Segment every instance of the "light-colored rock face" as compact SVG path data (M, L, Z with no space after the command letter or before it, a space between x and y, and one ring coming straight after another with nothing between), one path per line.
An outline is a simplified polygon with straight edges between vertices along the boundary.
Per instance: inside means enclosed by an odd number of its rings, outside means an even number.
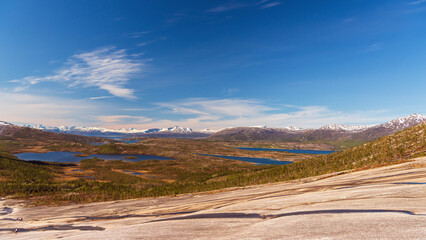
M148 239L426 239L426 157L412 162L380 168L332 176L317 177L291 182L249 187L242 189L224 191L211 194L185 195L169 197L53 207L24 208L16 204L16 200L0 201L0 239ZM17 227L18 233L13 233ZM21 216L23 221L17 220Z

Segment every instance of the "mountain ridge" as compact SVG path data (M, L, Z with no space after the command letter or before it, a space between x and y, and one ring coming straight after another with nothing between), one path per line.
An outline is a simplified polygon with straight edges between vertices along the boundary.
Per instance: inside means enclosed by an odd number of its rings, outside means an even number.
M111 129L96 127L61 126L57 127L51 127L39 124L37 125L24 125L22 126L49 132L77 134L75 135L117 138L142 137L201 138L206 137L210 139L223 140L269 140L292 141L307 141L330 140L357 140L366 141L373 140L379 137L393 133L415 125L426 120L426 116L416 113L404 117L400 117L384 123L376 125L355 125L329 124L316 129L305 129L292 126L281 128L272 128L262 125L263 126L243 127L227 128L220 130L202 129L204 130L194 130L191 128L177 126L166 128L161 128L139 129L134 128L124 129ZM14 125L3 121L0 121L0 125Z
M303 129L297 130L282 128L245 128L245 127L225 129L209 136L209 139L216 140L271 140L304 142L309 141L358 141L365 142L377 139L383 136L392 134L399 131L426 121L426 116L416 113L408 116L397 118L385 123L372 126L360 125L346 125L332 124L326 125L318 129Z

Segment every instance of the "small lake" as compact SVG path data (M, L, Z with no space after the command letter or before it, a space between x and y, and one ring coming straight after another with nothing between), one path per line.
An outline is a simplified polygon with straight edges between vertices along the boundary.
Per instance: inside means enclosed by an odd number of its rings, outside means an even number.
M118 140L120 141L128 144L137 143L141 140Z
M271 151L286 152L300 154L328 154L336 152L334 151L330 151L312 150L292 149L281 149L263 148L247 148L242 147L238 148L238 149L254 151Z
M284 165L292 163L291 161L280 161L272 159L262 158L241 157L231 156L215 155L207 154L198 154L200 155L218 157L233 160L235 160L249 162L255 163L261 165L265 165L269 164L276 165Z
M24 160L29 161L33 160L40 161L52 162L67 163L76 163L82 161L80 160L88 159L96 157L100 159L109 160L119 160L130 161L134 162L146 160L172 160L174 159L165 157L152 155L143 155L133 154L129 155L125 154L92 154L86 157L77 157L74 155L82 153L76 152L66 152L56 151L58 152L36 153L25 153L15 154L18 158Z

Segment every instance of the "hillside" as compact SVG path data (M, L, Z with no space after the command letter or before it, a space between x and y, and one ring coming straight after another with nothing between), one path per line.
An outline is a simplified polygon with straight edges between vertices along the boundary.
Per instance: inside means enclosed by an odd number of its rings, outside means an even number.
M39 143L45 145L75 145L93 143L108 143L115 142L114 140L97 137L89 137L77 135L61 133L48 132L40 130L27 127L23 127L1 122L0 127L0 141L8 141L12 144L7 144L9 150L14 150L9 148L12 146L19 147L27 147L39 145ZM2 148L0 144L0 151Z
M339 142L346 141L359 142L359 143L371 141L394 133L426 121L426 117L419 114L411 114L413 115L395 119L386 123L373 126L353 126L332 124L316 129L301 129L273 128L262 128L248 127L232 128L223 130L211 135L208 139L214 140L231 141L256 141L260 140L275 141L304 142L339 141Z
M347 150L317 157L297 162L291 164L253 173L240 174L233 177L232 180L233 184L238 184L247 185L296 179L348 170L370 168L399 162L404 160L422 156L426 156L426 122L388 136L385 136L381 138Z

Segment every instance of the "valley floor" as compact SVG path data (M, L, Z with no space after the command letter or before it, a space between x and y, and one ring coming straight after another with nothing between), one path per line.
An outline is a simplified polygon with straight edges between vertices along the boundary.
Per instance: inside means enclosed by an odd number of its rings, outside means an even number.
M42 207L24 208L22 201L7 199L0 202L0 239L187 239L347 239L426 239L426 156L411 162L368 170L310 178L297 181L240 188L201 194L188 194L175 197L167 197L51 207ZM22 222L16 219L22 217Z

